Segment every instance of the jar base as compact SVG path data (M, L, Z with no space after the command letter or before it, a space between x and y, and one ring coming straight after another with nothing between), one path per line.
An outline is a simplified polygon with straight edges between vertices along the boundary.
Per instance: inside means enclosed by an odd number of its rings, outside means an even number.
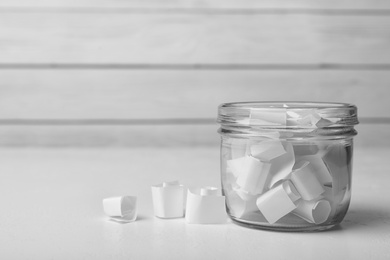
M253 222L234 218L235 217L229 216L235 224L245 227L254 229L258 229L270 231L287 232L311 232L324 231L329 230L334 228L339 225L337 224L331 224L311 225L288 225L282 224L284 225L272 224L261 224L257 222Z

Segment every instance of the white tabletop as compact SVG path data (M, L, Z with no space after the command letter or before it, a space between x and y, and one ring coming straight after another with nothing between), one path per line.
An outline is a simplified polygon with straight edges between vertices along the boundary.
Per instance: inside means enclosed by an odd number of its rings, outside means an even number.
M154 217L153 212L150 186L164 181L179 180L188 186L220 186L219 171L219 147L175 148L103 149L0 149L0 203L1 207L0 224L0 259L7 259L280 259L390 259L390 148L355 149L351 207L343 223L335 230L313 233L293 233L262 231L242 227L229 222L217 225L189 225L182 219L163 220ZM120 224L110 221L103 213L102 198L120 195L137 195L139 203L139 213L136 223Z

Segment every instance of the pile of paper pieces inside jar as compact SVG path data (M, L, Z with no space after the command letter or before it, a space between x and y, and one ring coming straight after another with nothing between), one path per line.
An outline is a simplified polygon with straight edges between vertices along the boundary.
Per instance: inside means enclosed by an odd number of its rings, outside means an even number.
M291 213L309 223L321 224L334 214L338 205L344 197L349 181L348 166L346 149L342 143L332 142L311 142L307 141L293 142L266 139L261 141L255 142L246 139L230 138L227 150L231 152L222 154L225 169L223 179L230 212L235 218L250 220L251 214L255 221L263 220L271 225Z

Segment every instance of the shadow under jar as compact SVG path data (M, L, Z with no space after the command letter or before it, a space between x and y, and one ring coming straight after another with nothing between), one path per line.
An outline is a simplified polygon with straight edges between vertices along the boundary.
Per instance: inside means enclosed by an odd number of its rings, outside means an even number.
M219 130L221 137L221 177L223 192L226 197L226 206L228 214L235 223L254 228L283 231L312 231L325 230L333 227L342 221L348 209L351 196L351 185L353 138L357 133L353 127L358 123L356 106L349 104L335 103L287 102L240 102L219 105L218 120L221 126Z

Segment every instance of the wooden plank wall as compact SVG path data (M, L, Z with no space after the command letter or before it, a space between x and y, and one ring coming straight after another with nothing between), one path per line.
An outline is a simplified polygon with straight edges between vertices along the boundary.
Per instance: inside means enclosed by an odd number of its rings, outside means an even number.
M385 0L311 1L307 0L293 1L282 0L274 1L216 1L188 0L184 1L86 0L71 1L57 0L1 0L0 5L0 146L13 147L38 146L137 146L218 145L217 126L215 122L218 105L224 102L266 100L303 100L349 102L358 105L361 124L357 128L360 133L356 140L359 145L390 145L388 134L390 123L388 98L390 93L390 2Z

